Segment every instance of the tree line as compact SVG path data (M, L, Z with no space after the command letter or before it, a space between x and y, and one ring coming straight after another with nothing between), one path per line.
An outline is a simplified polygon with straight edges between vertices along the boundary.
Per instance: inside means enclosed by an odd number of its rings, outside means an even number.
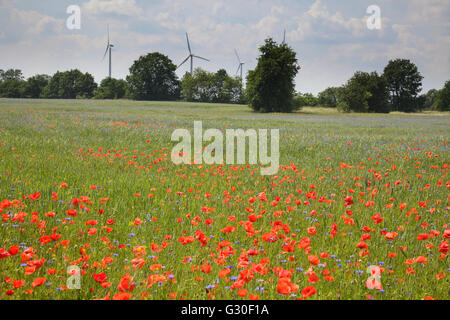
M231 77L223 68L214 73L197 68L192 74L187 73L179 80L176 74L176 66L167 56L157 52L147 54L134 61L125 80L110 78L103 79L98 86L91 74L82 72L76 69L62 72L57 72L52 76L42 74L33 76L25 80L20 69L0 70L0 97L11 98L88 99L127 99L160 101L167 100L183 100L193 102L226 103L235 103L248 104L255 112L290 112L298 110L305 106L319 106L335 108L342 112L388 113L392 111L411 112L426 110L450 111L450 79L441 90L432 89L421 95L423 77L414 63L406 59L398 59L389 61L382 74L358 71L341 87L329 87L315 96L310 93L295 92L294 80L300 68L295 51L285 43L278 44L269 37L259 49L260 53L256 68L248 72L245 91L240 77Z
M259 48L260 54L256 69L248 72L246 95L250 107L259 112L292 112L306 106L321 106L335 108L342 112L383 113L388 113L392 111L413 112L424 110L450 111L450 81L447 81L441 90L431 90L425 94L420 95L423 77L418 70L417 66L409 60L405 59L390 60L381 76L376 72L366 72L358 71L342 87L330 87L319 93L317 97L310 93L295 93L294 79L300 68L295 52L285 43L278 44L270 38Z
M296 93L294 97L295 105L300 107L307 106L321 106L325 107L336 108L340 111L347 112L388 113L393 111L410 112L414 112L426 110L445 111L450 111L450 81L447 81L441 90L432 89L425 93L420 95L422 84L422 77L417 68L411 61L405 59L390 60L381 76L376 72L366 72L358 71L348 80L346 84L340 87L330 87L321 92L316 96L310 93Z
M182 100L196 102L227 103L242 103L244 95L241 78L229 76L223 68L215 73L211 73L198 68L192 74L186 73L180 81L175 73L176 67L168 57L160 53L156 52L139 57L129 69L130 73L125 79L104 78L98 85L91 74L82 72L76 69L62 72L58 71L52 76L41 74L25 79L20 69L0 70L0 97L7 98L36 98L59 99L127 99L160 101L169 100Z

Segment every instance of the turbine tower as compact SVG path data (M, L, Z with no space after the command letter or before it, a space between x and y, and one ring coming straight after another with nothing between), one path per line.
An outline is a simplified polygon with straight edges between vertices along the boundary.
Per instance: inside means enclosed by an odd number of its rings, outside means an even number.
M109 24L107 28L108 37L106 50L102 60L103 61L108 53L109 51L109 78L111 78L112 62L112 49L114 46L114 45L110 43L109 26Z
M177 68L177 69L179 68L186 62L190 59L190 72L191 76L193 72L193 60L194 58L198 58L209 62L210 60L207 59L196 55L192 53L188 36L187 32L186 34L186 37L189 54L189 55Z
M282 44L285 44L286 42L286 29L284 29L283 39Z
M239 63L238 70L237 68L236 74L238 74L240 70L240 73L241 83L243 80L243 65L246 63L241 61L237 51L236 48L234 51Z

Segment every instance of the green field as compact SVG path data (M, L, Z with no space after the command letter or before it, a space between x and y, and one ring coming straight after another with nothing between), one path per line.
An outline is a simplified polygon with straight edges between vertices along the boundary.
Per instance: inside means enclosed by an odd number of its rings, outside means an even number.
M191 103L77 100L0 100L0 300L9 299L231 299L449 299L449 262L447 254L449 237L449 162L450 113L438 113L371 115L338 113L332 109L310 108L291 114L256 114L246 106ZM280 129L280 169L275 176L259 176L259 165L174 165L169 154L175 144L170 138L175 128L193 129L193 121L203 120L203 128ZM82 270L80 290L67 289L67 267L74 264ZM366 288L369 266L379 266L381 290Z

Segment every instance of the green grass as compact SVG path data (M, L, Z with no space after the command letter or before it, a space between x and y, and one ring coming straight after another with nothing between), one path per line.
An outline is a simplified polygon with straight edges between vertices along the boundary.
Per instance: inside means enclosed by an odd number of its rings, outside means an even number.
M0 232L0 248L20 247L19 254L0 259L0 299L96 299L119 294L118 284L125 273L132 275L135 285L131 299L169 299L169 293L177 293L177 299L240 299L237 286L262 299L301 299L303 287L314 286L318 291L307 299L366 299L369 294L376 299L422 299L428 296L440 299L449 299L448 258L440 253L448 223L448 180L450 118L448 113L396 114L385 115L341 114L327 108L307 108L292 114L256 114L245 106L175 102L153 102L74 100L20 100L0 99L0 201L16 199L15 205L3 208ZM280 128L280 161L282 167L276 176L260 177L258 166L240 166L172 165L170 152L175 143L169 141L174 128L192 129L195 120L203 120L203 128ZM65 272L72 261L84 270L81 290L61 290L69 277ZM384 292L365 288L369 265L378 265L384 268L381 278ZM281 296L276 289L280 278L288 276L299 289ZM178 241L180 237L193 236L200 229L210 240L204 247L199 240L183 245ZM142 268L133 270L133 249L143 245L145 263ZM367 242L369 255L355 246L360 242L364 225L374 230ZM25 275L25 264L44 258L44 264L32 274ZM252 225L256 232L248 234L243 226L251 214L262 215ZM231 242L230 255L219 256L218 243L223 240ZM103 288L92 276L102 272L106 274L111 288ZM310 253L297 246L303 236L311 238ZM320 257L320 265L309 265L308 256L326 253L331 257ZM29 246L37 250L28 262L19 255ZM40 238L54 233L62 236L42 245ZM148 287L149 276L162 275L163 281ZM38 276L47 278L43 285L31 288L31 284ZM264 241L263 235L272 232L278 236L276 242ZM267 202L248 200L263 192L267 195ZM84 210L69 203L84 196ZM440 232L425 240L417 240L418 234L429 234L433 230ZM420 256L426 257L426 263L404 264ZM313 281L304 273L311 267L319 281ZM243 270L250 270L251 280L242 280L239 276ZM398 233L394 240L385 239L382 231ZM25 280L25 286L13 289L13 280ZM335 222L338 229L336 236L330 239L330 228ZM209 274L195 269L208 264L212 267ZM283 248L290 241L294 246L294 252L285 252ZM346 196L353 196L354 204L344 207ZM23 197L40 192L40 198L35 201ZM223 278L217 274L228 266L231 272ZM385 219L378 224L371 218L378 213ZM229 234L220 231L227 226L238 228ZM308 235L307 227L316 227L316 235ZM71 218L66 212L75 208L79 213ZM106 256L114 259L109 265L101 262ZM139 227L133 224L136 217L144 221ZM161 250L151 252L152 243L159 245ZM256 249L259 255L247 255L249 249ZM97 234L88 235L90 228L96 228ZM262 258L270 258L269 264L261 264ZM20 212L26 212L22 222L18 218ZM61 240L71 240L65 249ZM55 212L55 217L45 216L46 212ZM159 263L164 269L149 268ZM93 220L98 221L95 226L85 224ZM190 262L182 263L186 256L192 257ZM52 200L52 192L57 193L58 200ZM206 206L215 211L203 212ZM57 273L49 274L48 269L55 269ZM102 198L110 199L102 204Z

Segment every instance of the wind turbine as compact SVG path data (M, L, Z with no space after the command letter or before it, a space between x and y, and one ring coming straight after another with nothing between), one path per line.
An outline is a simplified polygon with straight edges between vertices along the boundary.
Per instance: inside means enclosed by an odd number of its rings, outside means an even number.
M284 32L282 44L285 44L286 42L286 29L284 29Z
M236 48L234 51L239 63L238 70L237 68L236 75L240 70L240 74L241 80L242 82L243 72L243 66L245 63L241 61L237 51Z
M109 50L109 78L111 78L111 67L112 61L111 56L112 49L114 46L114 45L110 43L109 26L108 24L107 30L108 34L108 38L106 50L104 55L102 61L104 60Z
M193 70L193 58L198 58L209 62L210 60L207 59L193 54L191 50L190 44L187 32L186 34L186 38L189 52L189 56L177 67L177 69L179 68L186 62L190 59L190 72L192 76Z

